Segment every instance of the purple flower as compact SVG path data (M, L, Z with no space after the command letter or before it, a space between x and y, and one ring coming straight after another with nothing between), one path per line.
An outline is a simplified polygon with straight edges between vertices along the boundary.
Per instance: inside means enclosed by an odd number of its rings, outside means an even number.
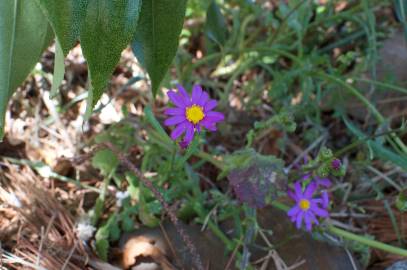
M333 161L332 159L331 166L332 168L337 171L341 168L341 161L338 159L334 159Z
M323 198L313 198L314 193L317 189L317 185L315 182L311 182L305 189L303 193L300 182L301 181L297 181L294 185L294 192L290 191L289 190L288 194L296 203L294 207L289 210L288 215L291 219L291 221L296 223L296 227L300 229L304 221L306 228L306 230L310 231L313 224L319 224L317 217L322 217L326 218L330 215L326 209L329 203L328 199L327 194L323 195Z
M164 123L167 126L171 126L176 125L175 129L171 133L171 138L175 140L185 133L182 143L183 146L188 145L193 139L195 131L200 132L201 128L205 128L211 131L216 131L216 123L224 120L224 114L212 110L217 106L217 100L210 99L208 93L202 90L201 86L196 84L193 87L191 98L186 92L182 85L177 85L178 92L172 91L168 91L168 96L171 102L175 104L176 108L167 108L164 113L170 116Z
M326 188L329 188L332 184L331 180L327 178L321 178L317 176L315 176L314 179L313 179L317 186L317 187L322 186ZM307 173L309 174L306 174L301 177L301 181L306 180L312 177L312 173Z

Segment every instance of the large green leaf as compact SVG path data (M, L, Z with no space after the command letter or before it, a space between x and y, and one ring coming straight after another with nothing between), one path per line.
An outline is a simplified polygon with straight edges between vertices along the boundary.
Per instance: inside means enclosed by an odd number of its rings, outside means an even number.
M186 8L186 0L147 0L142 3L140 19L137 29L136 35L132 45L133 51L140 62L144 65L148 72L152 82L152 90L155 95L161 82L165 75L176 53L178 47L179 37L182 29Z
M90 80L93 90L93 106L101 96L115 67L120 60L121 52L130 44L135 33L141 4L141 0L88 0L86 15L80 30L80 39L83 52L88 64Z
M7 106L8 100L18 86L22 83L38 61L43 50L50 44L52 37L48 22L41 10L33 0L2 0L0 3L0 137L3 138L4 117Z
M80 27L83 16L86 12L87 0L57 0L59 1L51 0L36 0L40 5L44 13L47 17L57 37L65 56L68 54L70 50L79 39Z
M100 98L116 65L120 61L121 52L130 44L135 34L142 0L36 0L40 3L52 25L64 53L66 55L79 38L83 52L88 64L90 83L87 115L88 117L94 105Z

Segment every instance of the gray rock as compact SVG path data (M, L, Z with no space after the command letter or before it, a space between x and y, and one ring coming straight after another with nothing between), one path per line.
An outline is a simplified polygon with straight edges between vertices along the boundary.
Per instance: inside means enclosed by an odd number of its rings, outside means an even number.
M397 262L391 266L385 269L388 270L407 270L407 260L403 261L401 261Z

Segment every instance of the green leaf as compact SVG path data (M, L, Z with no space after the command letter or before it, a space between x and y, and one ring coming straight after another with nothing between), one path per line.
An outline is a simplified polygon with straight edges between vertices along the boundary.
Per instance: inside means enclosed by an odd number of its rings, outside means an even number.
M398 166L399 166L405 170L407 170L407 161L406 157L399 155L388 148L384 146L376 140L366 140L367 145L371 150L375 156L384 161L389 161ZM349 120L345 117L343 115L343 119L345 124L351 132L355 135L360 139L363 139L369 137L360 130Z
M50 43L52 38L51 34L52 32L45 17L40 9L33 0L8 0L6 1L0 1L0 138L3 138L4 117L7 106L8 100L19 85L24 81L40 58L42 52Z
M151 228L158 226L158 225L160 221L157 217L155 217L153 213L150 212L147 208L145 204L142 204L140 207L139 218L142 223L143 224L148 227L152 227Z
M79 39L80 27L82 19L86 12L87 0L36 0L40 5L44 13L48 19L60 43L64 55L67 55L71 49Z
M394 152L388 148L375 141L369 141L368 143L371 148L375 154L378 158L384 161L390 161L394 164L401 167L402 168L407 171L407 158L399 155Z
M53 97L57 94L58 89L64 77L65 70L64 63L64 56L60 42L56 38L55 40L55 52L54 71L52 85L50 94L52 98Z
M108 240L106 239L99 239L101 240L96 240L96 244L95 245L97 254L102 260L107 261L109 246L110 246Z
M144 110L144 114L145 114L147 120L153 127L162 137L163 138L165 138L166 142L171 144L172 142L171 138L168 135L155 117L150 106L146 106Z
M208 8L206 18L205 32L208 37L219 45L223 46L225 44L226 40L226 31L227 27L225 18L221 12L220 9L215 0L212 0L210 5Z
M118 159L112 151L108 149L103 149L97 152L96 152L92 159L92 166L101 170L102 174L106 176L110 174L114 170L115 170L119 163Z
M186 8L186 0L150 0L143 1L141 11L140 19L132 46L133 51L138 59L145 67L151 79L153 95L155 95L161 82L163 79L176 53L178 47L179 37L182 29Z
M122 228L124 232L130 232L134 230L135 226L135 224L132 218L128 215L124 215L122 218Z
M132 40L135 33L139 16L141 0L123 0L119 1L103 0L87 0L86 14L80 29L80 39L83 53L88 63L90 81L93 92L89 95L91 100L88 106L94 106L101 96L113 71L120 59L122 52Z
M37 0L40 4L51 24L61 45L65 56L79 38L83 52L88 64L90 82L88 100L88 108L85 116L89 117L92 109L101 96L115 67L120 59L121 53L132 40L135 34L141 5L141 0L123 0L119 1L103 0Z
M400 192L396 200L396 207L397 207L399 211L403 212L407 212L407 190L404 190Z

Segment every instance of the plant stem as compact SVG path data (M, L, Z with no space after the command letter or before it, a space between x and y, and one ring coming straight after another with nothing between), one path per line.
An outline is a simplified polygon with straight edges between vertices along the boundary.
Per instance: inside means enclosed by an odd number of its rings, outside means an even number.
M400 129L396 129L380 133L369 136L364 137L366 138L359 139L352 143L335 152L334 155L334 156L339 157L343 155L343 154L364 143L369 140L379 137L395 133L401 133L401 135L405 133L407 130L406 128L398 128Z
M378 249L405 257L407 257L407 250L389 245L378 241L367 238L363 236L357 235L344 230L333 226L329 226L327 230L334 234L335 234L349 240L357 241L358 242L366 245L370 247Z
M196 268L199 270L204 270L203 264L199 254L198 253L196 248L192 242L190 238L181 225L176 215L157 188L135 167L133 163L128 160L125 155L118 150L115 146L108 142L103 143L103 145L111 150L127 168L131 170L143 184L145 186L153 193L156 198L161 204L168 215L176 230L184 242L188 249L191 255Z

